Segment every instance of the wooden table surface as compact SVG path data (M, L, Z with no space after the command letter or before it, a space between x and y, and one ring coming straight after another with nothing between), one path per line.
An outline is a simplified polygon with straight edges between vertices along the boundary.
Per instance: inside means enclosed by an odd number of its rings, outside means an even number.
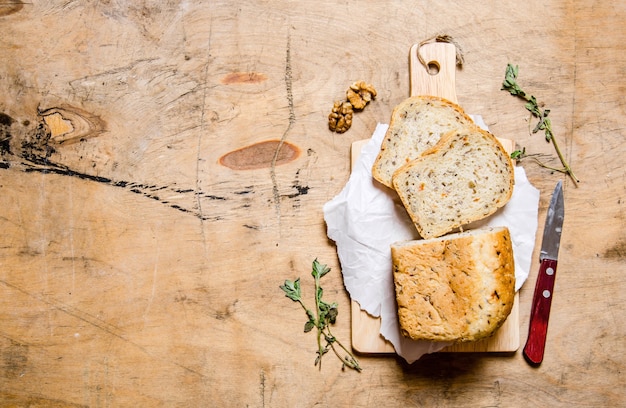
M0 3L0 406L283 407L348 406L604 407L625 405L626 213L626 102L626 2L539 1L465 2L246 1L22 2L8 0ZM349 175L351 143L369 137L377 123L388 123L392 107L409 95L408 52L411 45L440 33L451 35L462 49L466 63L457 72L457 99L468 112L481 114L495 135L513 140L548 165L559 167L552 146L529 132L529 118L521 102L500 89L507 62L520 66L519 82L549 108L555 135L581 183L577 186L563 174L541 167L530 156L520 163L541 193L538 238L554 184L563 179L566 211L559 266L545 358L541 367L529 367L521 354L433 354L408 365L395 356L359 356L363 372L342 371L338 360L326 356L321 371L315 365L315 335L302 332L305 315L278 289L284 280L301 276L305 296L312 293L311 262L316 258L333 268L324 281L325 297L340 304L334 334L350 342L350 299L344 288L334 243L327 238L322 206L342 190ZM354 117L353 127L343 135L329 132L326 119L333 104L355 80L364 80L377 88L378 98ZM522 306L530 303L538 265L536 248L530 278L520 293ZM520 308L520 341L525 343L530 307Z

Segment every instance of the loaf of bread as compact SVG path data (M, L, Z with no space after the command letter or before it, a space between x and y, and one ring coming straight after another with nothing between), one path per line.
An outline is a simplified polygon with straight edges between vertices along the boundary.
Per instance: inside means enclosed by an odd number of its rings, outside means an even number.
M452 131L445 135L433 146L416 159L399 168L393 175L393 187L398 194L422 238L439 237L467 224L485 218L507 203L511 198L514 180L514 170L510 157L497 139L491 134L475 125L471 125L459 130Z
M388 129L382 142L380 151L372 167L372 174L375 179L388 187L392 187L392 175L399 167L416 158L433 145L446 133L452 130L461 129L473 124L472 120L463 110L460 106L440 97L430 96L414 96L405 100L394 108Z
M391 246L392 261L400 330L404 336L416 340L455 342L476 341L490 336L504 323L513 306L515 291L515 270L510 236L507 227L496 227L455 233L445 237L396 243Z

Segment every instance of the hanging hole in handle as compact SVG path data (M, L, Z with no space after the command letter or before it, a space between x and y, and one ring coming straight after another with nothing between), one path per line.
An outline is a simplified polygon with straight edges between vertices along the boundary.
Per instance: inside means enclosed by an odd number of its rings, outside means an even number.
M436 61L431 61L427 63L427 72L431 75L436 75L438 74L440 70L440 66L438 62Z

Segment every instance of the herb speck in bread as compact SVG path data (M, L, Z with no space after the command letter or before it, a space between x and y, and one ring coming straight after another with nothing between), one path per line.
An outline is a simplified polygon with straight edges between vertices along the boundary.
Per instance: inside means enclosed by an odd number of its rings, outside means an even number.
M500 142L491 134L474 125L464 129L451 131L418 158L406 164L395 171L392 179L394 187L422 238L431 238L441 236L472 222L485 218L507 203L511 198L514 180L513 164Z

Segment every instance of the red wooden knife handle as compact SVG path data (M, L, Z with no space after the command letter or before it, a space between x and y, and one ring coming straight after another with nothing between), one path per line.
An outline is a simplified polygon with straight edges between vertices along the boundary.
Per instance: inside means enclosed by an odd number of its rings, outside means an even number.
M530 317L529 332L527 341L523 351L524 355L529 362L533 364L540 364L543 358L549 318L557 267L557 261L550 259L543 259L540 264L539 273L537 278Z

